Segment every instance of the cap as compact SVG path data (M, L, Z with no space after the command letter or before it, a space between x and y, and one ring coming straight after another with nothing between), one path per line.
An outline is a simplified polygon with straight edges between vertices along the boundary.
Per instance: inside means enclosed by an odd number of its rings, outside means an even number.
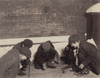
M49 51L51 47L51 45L49 41L45 41L47 42L42 43L42 48L47 51Z
M86 41L86 39L85 35L81 34L74 34L70 36L69 39L69 43L75 43L77 41L81 40L82 41Z
M26 47L31 48L33 44L33 42L29 39L25 39L23 42L23 43Z

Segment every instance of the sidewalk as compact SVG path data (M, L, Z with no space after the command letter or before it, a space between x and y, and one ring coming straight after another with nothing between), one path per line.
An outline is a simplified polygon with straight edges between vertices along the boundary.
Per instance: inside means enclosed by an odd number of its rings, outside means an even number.
M40 69L36 69L32 66L31 65L30 72L30 78L100 78L100 76L98 76L94 74L91 72L87 75L80 77L76 76L74 72L71 71L71 69L67 69L64 74L62 73L61 68L65 67L65 65L60 64L56 66L58 67L54 69L47 68L45 71L43 71ZM28 78L28 74L25 76L17 76L17 78ZM25 72L28 73L28 71Z

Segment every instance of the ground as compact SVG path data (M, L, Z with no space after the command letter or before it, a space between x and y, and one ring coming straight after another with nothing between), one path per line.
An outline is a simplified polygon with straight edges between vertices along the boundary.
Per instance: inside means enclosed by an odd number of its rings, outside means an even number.
M59 64L58 63L57 68L53 69L48 68L44 71L43 71L40 69L35 69L31 64L30 71L30 77L28 77L28 71L26 71L27 75L25 76L17 76L17 78L96 78L100 78L100 75L95 75L95 74L91 72L87 75L83 76L82 76L77 77L79 76L75 75L75 73L70 70L72 69L68 69L64 72L66 73L62 73L61 68L65 67L67 65Z

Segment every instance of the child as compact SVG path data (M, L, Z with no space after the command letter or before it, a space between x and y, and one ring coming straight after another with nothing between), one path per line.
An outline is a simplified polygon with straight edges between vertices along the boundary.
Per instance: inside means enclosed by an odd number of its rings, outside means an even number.
M55 57L57 52L54 47L52 43L50 42L52 41L47 41L43 43L42 43L39 47L35 55L35 57L33 61L34 65L34 66L36 69L40 69L45 70L43 64L47 64L45 65L50 68L55 68L55 65L51 62L53 61Z
M66 67L62 68L62 72L65 73L65 69L72 68L73 71L77 72L81 71L80 67L79 69L77 65L76 67L76 59L74 55L74 50L76 50L76 48L72 47L69 43L65 48L63 52L62 53L63 56L61 56L61 60L66 64L68 64ZM79 64L79 63L78 62L78 64Z
M100 53L99 53L97 48L92 44L85 41L86 40L81 40L84 38L82 36L77 34L74 34L70 36L69 39L69 43L70 43L72 47L77 48L76 54L77 53L76 55L77 57L80 61L80 65L79 68L80 66L82 70L81 73L82 74L84 75L89 73L89 70L93 71L95 74L99 74L100 72L100 66L99 61L100 63L100 59L99 56L100 58Z
M19 72L20 62L23 57L23 56L27 58L31 58L31 51L29 49L32 47L33 43L31 40L27 39L25 39L25 40L17 44L9 51L3 56L0 58L0 78L16 78L16 76Z

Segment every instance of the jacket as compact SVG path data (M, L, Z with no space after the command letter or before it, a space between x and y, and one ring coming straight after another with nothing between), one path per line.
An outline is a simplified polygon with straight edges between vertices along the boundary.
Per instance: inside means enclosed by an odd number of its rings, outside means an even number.
M3 56L0 58L0 78L16 78L16 74L17 75L19 71L19 68L20 64L19 66L20 62L19 51L16 49L10 49L12 50L8 51L8 53L7 53Z
M81 63L84 64L85 67L89 67L88 66L92 68L94 69L92 70L94 70L99 73L100 73L100 66L99 61L100 63L100 59L99 56L100 58L100 53L99 53L97 48L92 44L84 41L85 42L80 42L79 48L78 57Z

